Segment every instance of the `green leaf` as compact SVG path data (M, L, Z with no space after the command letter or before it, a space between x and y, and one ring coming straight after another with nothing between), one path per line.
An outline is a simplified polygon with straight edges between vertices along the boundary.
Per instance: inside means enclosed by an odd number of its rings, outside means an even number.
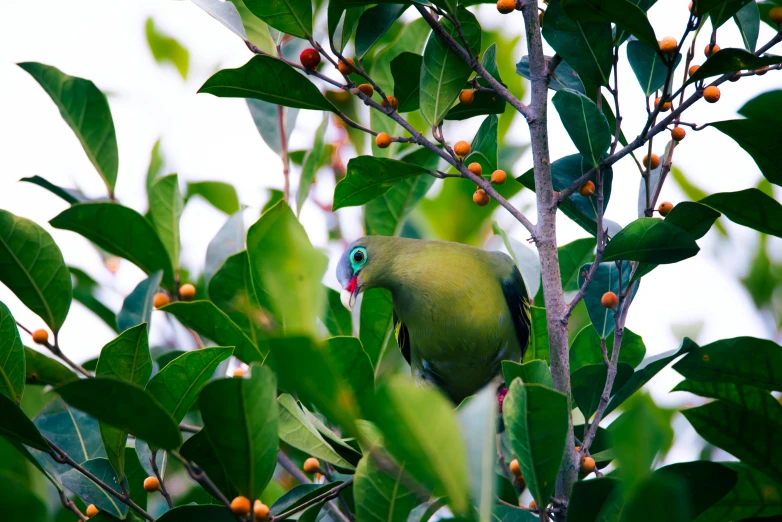
M39 384L56 386L63 383L78 379L78 376L60 362L54 359L25 346L24 348L26 382L29 384Z
M662 520L669 522L687 522L691 520L689 509L689 502L686 496L686 483L675 476L662 477L653 475L628 488L615 488L605 503L597 518L599 522L655 522Z
M140 214L134 210L116 203L83 203L70 207L51 220L50 224L55 228L69 230L78 233L108 252L131 261L145 272L151 274L158 270L163 270L163 286L169 289L173 288L174 272L171 259L160 238L150 223Z
M157 373L146 386L146 390L168 411L176 422L181 422L195 401L202 387L211 379L220 363L228 358L233 352L233 348L211 347L184 353L170 362Z
M702 0L697 4L700 17L708 15L715 31L718 28L728 20L739 10L751 0Z
M698 522L727 522L735 520L758 519L782 515L782 493L779 484L761 472L751 468L742 463L734 462L725 462L720 465L733 470L737 473L738 480L732 490L716 502L698 518Z
M540 360L549 361L549 352L548 331L546 315L546 310L541 307L530 306L531 320L531 335L530 342L524 356L524 361L528 362L532 360Z
M333 482L325 484L318 484L314 483L298 485L287 492L276 501L270 508L270 513L273 517L277 517L281 514L289 510L299 506L327 492L341 484L343 482Z
M128 511L128 506L108 493L76 469L72 469L60 475L63 485L73 492L87 504L94 504L100 511L104 511L118 518L124 518ZM119 482L108 460L104 458L95 458L81 464L85 469L116 491L121 491Z
M187 182L186 200L188 200L197 195L202 197L216 208L229 215L233 215L240 210L240 206L236 190L233 186L227 183L215 181L205 181L201 182Z
M490 383L459 408L458 415L467 450L469 471L470 496L478 512L478 519L482 522L488 522L492 520L492 507L496 503L497 489L495 467L497 459L496 443L498 419L497 396L497 383Z
M646 16L645 12L638 6L628 0L563 0L563 8L568 15L575 20L587 22L608 22L616 24L617 30L621 29L631 34L644 44L653 49L658 49L658 43L653 29Z
M73 131L91 162L103 179L112 196L117 179L118 163L118 151L114 126L106 96L98 89L92 81L67 75L54 67L34 62L27 62L16 64L31 75L44 89L60 110L60 114Z
M329 2L327 17L329 39L334 47L341 53L345 49L356 30L361 16L365 9L363 5L358 7L348 8L340 7L337 2Z
M658 90L662 88L668 77L668 66L658 53L656 49L651 48L637 40L631 40L627 46L627 54L628 60L642 89L646 97L650 97ZM677 67L681 59L681 54L678 52L673 65L673 70ZM666 57L670 60L671 56Z
M287 34L308 40L312 35L312 3L308 0L244 0L245 5L252 13L272 27Z
M291 66L279 59L270 56L256 55L242 67L235 69L225 69L217 72L206 81L198 91L211 94L220 97L255 98L275 104L294 108L329 111L336 111L335 107L328 101L313 83Z
M167 305L163 310L174 315L185 325L221 346L235 347L234 354L238 359L247 364L254 362L263 362L266 352L261 350L261 346L255 345L229 317L211 302L207 301L194 301L189 303L183 302L177 302Z
M179 260L181 247L180 232L180 219L185 205L179 189L178 177L175 173L158 179L153 185L149 195L150 201L149 215L152 223L165 247L174 266L175 271L179 269Z
M134 326L144 323L150 324L153 308L153 298L159 287L162 277L162 271L157 271L139 283L129 295L125 298L122 308L117 316L117 325L119 330L124 331Z
M207 13L218 21L225 27L238 36L243 40L247 40L248 36L244 27L241 16L235 5L231 1L211 0L193 0L193 3L202 9ZM236 1L243 2L241 0Z
M601 508L609 498L614 489L617 485L618 481L611 477L603 477L592 480L584 481L579 481L574 484L573 491L569 500L566 522L594 522L597 518L600 512Z
M776 185L782 185L782 167L780 161L782 154L776 147L782 137L782 131L779 127L779 122L772 119L751 118L746 120L729 120L711 123L710 126L715 128L730 137L750 155L757 165L764 177Z
M638 367L633 375L628 381L612 398L604 413L604 417L613 411L626 400L643 387L647 382L664 368L671 362L682 355L697 347L696 343L685 337L679 349L669 351L647 359Z
M556 480L564 454L568 424L568 401L566 396L554 390L538 384L524 384L519 380L514 380L503 403L503 416L513 449L519 463L528 488L539 506L547 506L554 491Z
M420 107L422 115L429 126L434 127L440 123L465 85L472 72L472 68L441 38L432 32L427 42L424 52L420 80ZM461 31L469 45L471 54L475 55L480 52L481 42L481 29L476 17L462 6L455 13L461 25ZM443 25L447 33L459 41L461 41L455 27L446 20Z
M127 432L152 444L168 450L178 448L182 441L177 423L150 394L138 386L118 379L97 377L75 381L60 386L54 389L68 404L93 416L100 421ZM122 404L122 408L117 408L117 404Z
M369 70L369 74L386 93L395 91L394 78L391 73L391 61L404 52L409 52L421 55L424 45L431 29L425 19L420 18L403 26L392 42L376 54ZM413 81L418 84L418 76L413 73ZM334 6L334 1L329 3ZM398 98L401 104L402 99Z
M772 341L750 337L738 337L714 342L702 347L693 348L685 357L674 365L674 369L687 378L698 381L730 382L759 387L770 390L782 390L782 348Z
M288 394L283 394L278 398L279 411L278 426L280 439L287 444L309 455L330 463L339 468L347 470L355 470L354 466L338 454L324 439L315 426L311 423L294 398Z
M135 451L145 476L151 476L155 475L155 471L152 468L151 462L153 455L152 450L146 442L141 440L135 440ZM157 450L155 454L155 461L158 471L162 477L165 477L166 466L168 461L167 452L162 450ZM127 474L130 475L130 470Z
M553 388L553 379L547 362L542 360L532 360L526 363L521 364L511 361L502 361L502 372L506 383L511 382L518 377L524 384L539 384Z
M184 47L174 38L166 34L159 31L155 26L153 19L151 17L146 19L145 30L148 45L153 56L158 64L162 64L167 62L175 66L181 77L186 81L189 67L189 51Z
M622 261L621 281L620 280L620 272L615 263L601 263L595 272L585 295L584 300L591 322L601 339L606 339L614 330L614 309L610 309L603 306L601 301L602 297L606 292L611 291L618 295L628 288L631 272L630 262ZM579 272L578 281L579 287L584 284L585 277L593 264L589 263L582 266ZM637 292L638 284L635 289Z
M604 262L621 260L638 261L660 264L675 263L696 255L699 249L693 237L686 231L680 227L658 218L639 218L628 225L616 234L606 245L603 258Z
M60 250L50 235L42 227L27 219L16 216L4 210L0 210L0 280L32 311L41 318L54 332L58 331L64 322L69 309L72 297L72 286L70 274L65 264Z
M777 56L757 57L751 52L742 49L734 48L725 48L709 57L687 81L688 84L703 80L711 77L736 72L743 70L754 70L765 66L774 65L782 63L782 57Z
M779 425L762 416L727 402L716 401L702 406L683 410L682 413L700 436L710 443L732 454L745 463L765 473L778 482L782 479L782 465L780 465L780 445L782 438ZM752 437L747 437L746 433L752 433Z
M281 108L283 118L286 140L290 139L291 134L294 129L299 111L298 109L286 107L258 99L246 99L248 108L257 129L263 140L274 153L281 157L282 151L282 133L280 127L280 110ZM239 208L238 197L236 200L236 208ZM231 186L234 191L235 196L235 189Z
M600 363L583 366L574 371L571 376L573 394L576 404L586 419L590 419L597 410L607 377L608 368L601 360ZM628 364L620 362L617 366L617 373L611 391L610 396L623 387L633 374L633 368Z
M351 159L348 163L346 176L337 185L334 195L333 211L345 207L362 205L385 194L396 184L406 179L429 173L428 169L418 165L397 160L367 156L361 156Z
M99 318L108 326L118 334L117 319L116 314L101 301L96 295L98 288L98 284L89 275L82 271L73 267L69 267L73 281L73 299L81 303Z
M368 356L364 350L359 339L351 336L340 336L326 339L323 344L323 348L331 360L334 368L337 372L352 389L356 397L371 397L374 392L374 369Z
M352 335L352 315L341 303L340 293L330 288L326 288L327 300L327 306L324 314L321 318L329 333L334 336L348 336Z
M353 489L356 507L356 516L358 520L380 520L388 522L407 522L408 516L422 500L415 492L407 488L403 480L403 476L406 471L404 465L400 465L392 474L381 467L370 452L361 459L355 474Z
M97 420L83 412L70 407L61 398L57 397L45 406L32 421L41 434L51 440L79 464L83 463L88 460L106 456L101 437ZM51 457L40 454L35 454L45 466L51 465L54 470L60 474L71 469L69 465L55 462Z
M563 290L567 292L578 290L578 272L580 267L594 259L594 253L596 244L594 239L590 238L585 238L576 240L558 248L558 256L560 268L560 272Z
M766 390L752 386L740 385L729 382L703 382L686 379L675 386L671 391L685 391L705 397L719 399L760 415L782 426L782 405Z
M590 162L593 167L597 167L603 155L607 150L611 142L612 136L605 116L599 108L587 97L576 92L565 90L560 90L553 96L552 101L569 136L580 153Z
M81 202L85 202L90 200L82 192L76 189L63 188L51 183L43 177L35 175L36 176L22 178L18 181L31 183L39 186L51 192L70 204L75 204Z
M391 60L390 65L390 70L394 81L393 88L394 95L397 99L399 104L398 113L404 113L414 111L419 109L420 92L420 74L415 74L416 71L421 71L423 61L423 57L418 54L410 52L403 52Z
M603 22L599 23L579 22L568 17L563 10L559 0L550 1L546 10L542 30L542 35L551 46L578 74L581 79L596 85L608 85L613 61L613 50L611 24Z
M3 507L5 522L45 522L50 520L47 505L27 484L23 484L19 477L9 471L4 470L0 475L0 503Z
M212 302L226 314L245 334L255 346L262 346L263 341L267 336L262 324L263 313L256 297L250 273L249 260L246 252L242 251L228 258L218 272L212 278L209 284L209 294Z
M322 122L315 132L312 146L307 152L304 160L296 199L297 217L300 216L302 207L308 195L318 169L324 148L324 135L328 126L328 115L324 115Z
M504 114L506 107L506 103L504 99L495 93L487 91L474 91L474 99L471 104L465 105L460 103L452 107L445 116L445 120L452 121L462 121L477 116L499 114Z
M549 83L549 89L556 91L566 89L585 94L585 89L583 84L578 75L566 62L562 61L555 70ZM516 64L516 73L521 76L529 80L531 78L529 70L529 57L525 54L520 61ZM546 56L549 61L551 57Z
M473 162L479 163L482 167L482 171L485 175L489 175L498 168L498 117L495 115L489 115L484 120L478 130L471 144L471 153L465 158L464 163L468 165Z
M737 111L744 117L756 120L782 121L782 117L778 112L778 108L782 106L782 91L776 90L761 94L750 100L742 107Z
M327 267L327 259L321 252L313 248L303 227L285 202L280 202L264 213L256 223L249 228L247 236L247 250L256 294L262 306L270 311L272 316L286 333L311 333L315 331L316 318L320 316L325 300L321 279Z
M157 520L157 522L234 522L236 519L234 515L222 505L199 505L191 504L176 507L162 514Z
M49 452L49 446L33 423L25 414L18 405L4 395L0 394L0 435L11 441L17 441L31 447L45 452Z
M393 316L392 297L390 291L379 288L367 290L363 294L360 311L359 338L374 367L377 368L387 349L398 349L397 344L392 332Z
M0 394L4 395L16 403L20 403L24 389L26 372L25 367L25 352L15 320L10 311L4 303L0 302Z
M239 493L229 480L226 464L218 455L212 442L207 434L206 428L203 428L196 433L183 443L180 452L183 457L197 464L207 475L216 486L218 490L224 494L227 498L235 498Z
M397 461L405 464L407 471L420 482L434 487L434 491L445 494L449 499L449 504L455 513L465 513L467 506L468 477L465 445L460 432L457 418L448 399L437 389L418 387L408 378L394 376L377 390L375 405L371 413L373 421L383 434L385 447Z
M760 17L757 2L750 2L740 9L733 17L734 21L737 25L746 49L754 53L756 48L759 32Z
M229 479L241 494L250 498L257 498L269 482L275 469L278 446L278 437L276 389L276 377L267 367L252 366L249 378L234 379L228 378L212 381L203 388L199 398L200 409L209 438L219 459L223 463Z
M408 4L381 3L373 7L364 11L359 19L356 32L355 45L356 56L360 59L363 59L367 53L382 37L390 28L393 24L409 6Z
M571 373L584 366L596 364L604 364L601 346L601 340L595 329L588 325L580 330L570 345L569 358ZM619 362L623 362L635 367L641 364L646 353L646 348L642 338L627 328L625 328L619 355ZM614 339L613 333L605 339L607 353L610 360L613 350Z
M242 212L237 212L230 217L219 230L207 247L204 273L204 280L209 284L215 274L229 257L244 250L245 246L245 232Z

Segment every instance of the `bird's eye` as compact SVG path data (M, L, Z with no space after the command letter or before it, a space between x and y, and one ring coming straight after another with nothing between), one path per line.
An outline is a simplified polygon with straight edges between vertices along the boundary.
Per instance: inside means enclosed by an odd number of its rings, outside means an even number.
M359 263L363 262L364 258L364 254L362 251L358 250L359 251L354 252L353 257L354 262Z

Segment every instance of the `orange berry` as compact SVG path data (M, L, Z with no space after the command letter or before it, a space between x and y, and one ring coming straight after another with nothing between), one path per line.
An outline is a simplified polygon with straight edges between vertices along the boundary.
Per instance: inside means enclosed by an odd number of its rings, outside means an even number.
M261 502L260 500L256 500L254 504L253 510L254 516L256 522L263 522L269 519L270 511L269 507Z
M517 5L516 4L516 0L498 0L496 6L498 11L503 14L507 14L512 12L516 9Z
M703 94L704 99L709 103L716 103L720 98L721 93L717 86L709 86L704 89Z
M647 155L644 156L642 164L644 167L648 167L651 170L658 168L660 164L660 160L659 156L655 154L651 154L651 158Z
M145 490L150 493L158 491L160 488L160 484L159 479L153 476L149 476L144 479L143 486Z
M534 511L537 510L537 505L535 501L531 501L529 505L529 509Z
M678 46L678 42L674 37L668 36L663 38L659 43L660 50L664 53L672 53L676 51Z
M186 283L180 287L179 291L179 295L182 301L192 301L196 294L196 289L192 284Z
M242 367L238 367L233 370L232 375L235 378L240 378L245 376L246 374L246 370Z
M661 108L660 107L660 112L666 112L671 109L672 103L671 101L665 101L664 103L663 101ZM662 98L658 97L655 100L655 107L659 106Z
M688 74L689 76L693 76L700 66L698 65L692 65L688 70Z
M517 477L520 477L522 474L521 470L520 465L517 459L513 459L510 463L509 468L512 474Z
M474 192L473 199L474 203L479 206L486 206L490 201L490 197L483 189L479 189Z
M498 169L493 172L491 176L491 182L497 185L501 185L505 183L507 179L507 174L502 170Z
M668 215L673 208L673 204L670 202L665 201L667 202L662 202L658 207L658 212L664 217Z
M352 73L355 72L354 61L352 58L345 58L344 60L340 60L338 64L338 68L339 72L345 76L347 76Z
M771 21L778 25L782 25L782 7L773 7L769 12L769 16Z
M91 504L87 506L86 510L86 514L88 517L92 517L98 514L99 510L98 509L94 504Z
M385 99L381 102L381 106L386 107L391 106L394 110L398 110L399 103L397 98L393 96L387 96L388 104Z
M583 457L580 468L581 473L588 474L594 471L596 467L595 460L591 457Z
M155 308L160 308L166 306L170 301L168 295L162 292L159 292L154 295L153 300L153 304Z
M302 65L307 69L312 70L316 68L321 62L321 57L319 53L316 49L312 48L308 48L301 52L300 57L300 61Z
M760 68L755 70L756 75L760 76L765 75L768 70L769 70L769 66L764 66Z
M382 132L377 135L375 140L378 148L384 149L390 146L392 139L386 132Z
M613 309L618 305L618 296L614 292L608 291L602 296L601 301L602 305L606 308Z
M686 136L686 132L683 128L679 127L675 127L675 128L671 130L671 137L673 140L678 142L683 140Z
M469 143L465 141L459 141L454 145L453 149L456 155L460 157L465 157L470 153L471 147Z
M482 167L479 163L475 162L473 162L468 165L468 170L474 174L480 176L482 173Z
M250 512L251 508L250 500L246 497L242 496L237 496L231 501L230 506L231 511L236 515L241 516L247 515Z
M35 343L40 344L46 344L48 341L48 332L43 329L37 329L32 334L32 338Z
M579 194L585 197L593 196L595 192L595 184L590 180L589 180L581 186L578 190Z
M311 457L306 459L303 465L303 469L306 473L311 474L318 472L320 468L320 464L317 458Z
M473 90L462 90L459 95L459 99L461 104L466 105L472 104L474 100L475 95Z
M715 44L707 44L705 48L704 49L704 53L706 57L710 57L711 56L720 50L720 49L719 45Z
M373 96L374 92L374 88L370 84L364 83L365 84L361 84L356 88L366 96L370 98Z
M521 490L522 490L526 489L526 482L523 476L519 475L514 477L514 482L517 487Z

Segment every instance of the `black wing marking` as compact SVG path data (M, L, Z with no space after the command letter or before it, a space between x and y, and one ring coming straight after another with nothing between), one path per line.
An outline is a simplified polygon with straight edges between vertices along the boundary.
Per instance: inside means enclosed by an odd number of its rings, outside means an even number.
M393 323L394 333L399 347L405 360L411 365L410 346L410 341L408 329L398 318L395 312L393 314Z
M504 296L512 317L518 340L522 353L522 359L526 351L530 340L531 324L531 316L529 299L524 281L517 267L514 264L511 274L506 278L502 280L502 287Z

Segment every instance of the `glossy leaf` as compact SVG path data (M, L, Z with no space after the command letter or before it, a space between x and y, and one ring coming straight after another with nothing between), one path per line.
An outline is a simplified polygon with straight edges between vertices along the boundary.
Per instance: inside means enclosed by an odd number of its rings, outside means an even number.
M220 492L229 498L234 498L240 494L229 480L226 464L218 455L212 442L207 434L206 428L202 428L183 443L180 452L183 457L195 463L204 471Z
M302 207L306 199L309 194L310 188L314 181L324 149L324 135L328 126L329 116L325 115L320 125L315 132L312 146L305 155L296 198L297 217L300 216Z
M249 378L236 379L228 378L215 380L206 385L199 396L200 411L210 440L218 457L225 467L229 479L241 494L251 498L257 498L271 478L275 468L278 445L278 435L276 389L276 377L267 367L253 366Z
M464 163L468 165L474 162L479 163L482 168L482 172L489 175L498 168L498 117L495 115L490 115L485 118L472 141L470 154L465 158Z
M755 52L756 47L759 34L760 17L757 2L749 2L737 12L733 17L734 21L737 25L746 49L751 52Z
M73 267L69 267L73 281L73 299L82 304L104 322L108 326L118 334L117 319L115 312L106 306L97 296L98 283L93 280L89 275L82 271Z
M782 426L782 405L766 390L752 386L740 385L729 382L696 381L685 379L675 386L671 391L685 391L705 397L719 399L733 404L751 412L756 413Z
M195 401L201 389L213 376L219 364L230 356L234 352L232 348L213 347L187 352L171 361L156 374L146 386L146 390L168 411L176 422L181 422Z
M331 360L336 371L352 389L357 397L371 397L374 389L374 369L368 356L364 350L359 339L351 336L340 336L326 339L323 344L323 348Z
M776 146L782 137L782 133L778 121L771 119L759 119L751 118L744 120L729 120L711 123L713 127L730 137L750 155L757 165L764 177L776 185L782 185L782 167L780 163L781 152ZM757 189L748 189L740 192L715 194L709 197L715 199L729 197L744 200L749 204L756 206L755 213L759 211L772 212L776 215L780 213L779 205L773 205L760 196L752 193ZM730 217L729 213L715 206L714 208L721 211L729 218L741 224L746 224ZM771 227L775 236L780 234L779 227Z
M399 33L390 44L376 54L369 70L370 75L387 94L395 90L394 81L396 76L392 76L391 63L396 57L403 53L408 52L421 55L427 38L432 30L426 21L420 18L403 26ZM418 75L412 74L410 79L416 84L418 80ZM400 104L403 98L399 98ZM335 1L329 4L334 5Z
M280 202L264 213L258 221L247 231L247 250L256 294L262 306L270 311L272 316L286 333L314 333L316 318L322 313L324 302L323 288L321 280L327 265L327 259L321 252L313 248L303 227L285 202Z
M360 156L352 159L348 162L346 177L337 184L334 195L333 211L345 207L362 205L388 192L395 184L407 179L428 173L428 169L415 164L386 158L380 158L369 156Z
M277 517L281 514L289 510L299 506L327 492L341 484L343 482L330 482L332 483L320 484L313 483L307 484L301 484L291 489L278 499L270 508L270 513L273 517Z
M44 178L36 175L29 177L22 178L18 181L31 183L39 186L51 192L70 204L75 204L81 202L85 202L90 200L81 191L74 189L64 188L53 184Z
M329 111L337 110L326 99L312 82L289 65L281 60L270 56L256 55L242 67L235 69L225 69L217 72L206 81L198 91L215 95L219 97L254 98L275 104L294 108ZM276 81L268 81L272 77Z
M530 308L532 329L530 340L526 353L524 355L524 361L528 362L532 360L541 360L548 361L550 351L548 337L548 328L545 308L532 306Z
M229 257L210 281L209 290L211 301L227 315L245 334L255 346L262 346L263 341L267 336L262 323L264 315L257 300L250 273L249 260L246 252L242 251Z
M125 298L122 308L117 316L117 326L120 331L124 331L134 326L144 323L150 324L153 308L153 298L159 287L162 279L162 271L157 271L139 283L129 295Z
M656 522L663 519L669 522L687 522L691 520L688 500L686 496L686 483L675 476L663 477L653 475L640 481L631 488L615 488L605 502L599 514L597 520L601 522Z
M439 124L465 85L472 72L472 68L441 38L433 32L429 37L424 52L420 80L420 107L422 115L428 124L433 127ZM461 26L461 31L469 45L472 55L480 52L481 37L480 26L474 15L462 7L455 12ZM446 21L443 25L447 33L455 38L460 39L455 27Z
M294 108L285 107L259 99L247 99L247 104L256 127L263 140L273 152L280 156L282 152L282 145L280 123L280 115L279 110L282 109L285 134L286 140L290 140L290 136L294 129L299 110ZM238 209L238 199L237 201L237 211Z
M356 471L353 488L356 505L356 516L358 520L381 520L389 522L406 522L409 514L422 500L415 492L408 489L403 480L404 466L400 465L393 475L382 468L369 452L361 460Z
M0 393L18 404L21 400L24 389L26 372L25 367L25 352L15 320L10 311L4 303L0 302Z
M324 439L315 426L311 423L294 398L288 394L283 394L278 398L279 411L278 426L280 440L306 454L330 463L339 468L350 470L356 469L353 465L338 454Z
M135 441L135 450L140 464L147 477L148 476L154 476L155 472L151 464L153 454L151 449L147 443L139 439ZM164 478L168 459L166 451L161 450L157 450L155 454L155 463L159 473Z
M526 363L521 364L511 361L502 361L502 373L506 383L511 383L517 376L525 384L540 384L548 387L553 388L553 379L546 361L534 359Z
M474 99L471 104L465 105L460 103L452 107L445 116L445 120L450 121L461 121L477 116L497 114L504 114L506 107L506 101L500 96L492 92L479 90L474 92Z
M391 26L409 6L406 4L380 3L374 7L370 8L363 12L358 21L355 40L355 47L357 58L363 58L367 53L382 37L390 28Z
M360 18L366 7L363 5L348 8L340 7L339 2L329 2L327 17L329 39L331 43L339 52L343 52L356 31Z
M579 22L572 19L566 15L559 1L550 1L543 19L542 35L551 46L578 74L581 79L595 85L608 85L613 61L612 31L609 23Z
M19 406L10 399L4 395L0 394L0 435L11 441L17 441L31 447L45 452L49 452L49 446L33 423L25 414Z
M233 255L244 250L245 234L243 217L241 212L237 212L230 217L223 225L207 247L204 274L205 281L209 283L214 275L228 258Z
M524 384L519 380L514 380L503 403L503 416L512 446L531 494L539 505L547 505L554 490L556 479L564 453L568 422L568 401L566 396L554 390L538 384Z
M570 347L569 358L571 373L583 366L597 364L604 364L601 346L601 340L595 329L588 325L577 334ZM646 353L646 348L641 337L625 327L619 357L619 362L623 362L635 367L641 364ZM606 340L606 350L610 360L613 350L614 338L612 333Z
M164 449L177 449L182 441L177 423L151 395L140 387L117 379L97 377L75 381L59 386L55 390L68 404L93 416L100 421L132 434ZM116 408L117 404L123 404L122 408Z
M186 201L197 195L208 201L213 206L219 210L229 215L239 212L240 206L236 189L231 185L227 183L215 181L204 181L200 182L188 182L186 192Z
M134 210L116 203L83 203L70 207L51 220L50 224L55 228L74 231L78 233L108 252L131 261L145 272L151 274L158 270L163 270L163 287L173 288L173 266L168 253L160 238L151 225L145 218Z
M78 376L56 359L49 357L30 348L24 346L25 370L26 382L29 384L39 384L56 386L63 383L78 379Z
M244 0L245 5L252 13L272 27L287 34L301 38L306 39L312 36L312 4L307 0Z
M698 518L698 522L727 522L735 520L755 520L782 515L782 492L778 483L771 479L767 475L744 464L735 462L725 462L720 464L730 469L737 473L737 481L733 489L717 501Z
M266 354L260 347L255 345L229 317L211 302L207 301L194 301L189 303L179 302L168 304L163 310L176 316L182 323L221 346L234 347L234 354L238 359L247 364L254 362L262 362Z
M60 476L63 485L73 492L87 504L93 504L99 509L119 518L124 518L128 511L128 506L108 493L76 469L71 469ZM121 490L119 482L108 460L104 458L97 458L82 463L84 468L117 492Z
M607 243L603 258L604 262L621 260L638 261L660 264L669 263L675 263L696 255L699 249L693 237L685 230L664 220L656 218L639 218L626 226Z
M363 292L360 313L359 338L374 367L378 367L380 361L387 349L398 349L397 344L392 331L393 317L392 299L390 291L378 288Z
M601 301L602 297L606 292L611 291L618 295L628 288L631 272L630 262L622 261L621 280L620 279L620 272L615 263L601 263L595 272L585 295L584 300L591 322L601 339L607 338L614 330L614 309L610 309L603 306ZM579 287L583 285L585 276L591 268L591 262L581 267L578 278ZM638 285L634 288L637 292Z
M494 221L492 224L492 231L502 239L501 245L514 262L523 278L528 294L534 296L538 295L541 279L541 266L538 253L521 242L511 237ZM491 239L485 248L488 250L494 250L501 251L498 247L500 243Z
M560 272L563 290L567 292L578 290L578 272L582 265L591 261L594 257L594 253L596 244L594 239L589 238L585 238L576 240L558 248L558 256L560 268Z
M409 378L395 376L378 389L372 419L383 434L385 447L398 462L404 462L409 473L420 482L433 486L435 490L444 493L450 500L449 504L455 513L464 513L467 507L468 476L465 445L460 433L457 419L447 398L434 388L416 387Z
M421 71L423 62L423 57L419 54L408 52L402 52L390 61L390 70L394 81L393 92L399 103L398 112L402 113L414 111L419 109L420 97L420 74L415 74L416 71Z
M99 430L98 422L90 416L69 406L61 398L57 397L46 405L33 420L33 422L41 434L51 440L75 461L80 464L88 460L106 456ZM70 465L57 463L48 457L44 457L41 453L41 459L45 459L47 464L52 466L59 474L71 469Z
M604 362L600 360L600 363L583 366L573 372L571 378L573 396L578 407L586 419L590 419L597 410L606 381L608 369ZM633 367L626 363L618 363L617 372L611 392L611 396L623 386L633 374Z
M71 304L72 294L71 278L60 250L50 235L42 227L27 219L16 216L4 210L0 210L0 279L26 306L40 317L55 333L62 326Z
M591 522L596 521L602 507L610 497L619 482L611 477L602 477L593 480L583 481L579 481L574 484L573 491L570 498L566 520L568 522Z
M757 57L751 52L742 49L732 48L726 48L719 51L708 58L688 80L688 83L692 83L712 77L744 70L755 70L767 66L782 63L782 57L777 56Z
M459 408L458 416L467 449L469 472L470 496L478 512L478 521L487 522L492 521L492 508L495 503L497 487L496 483L495 464L497 460L496 444L498 416L496 383L490 383Z
M556 68L549 83L549 89L556 91L566 89L583 94L586 92L583 84L577 73L573 68L563 61ZM531 78L529 70L529 58L526 54L516 65L516 70L517 74L529 80ZM550 60L552 58L547 56L546 59Z
M612 136L605 116L589 98L578 93L566 90L560 90L553 96L552 101L568 134L578 150L594 168L598 165L603 155L607 150L611 142Z
M178 506L162 514L157 520L157 522L233 522L236 520L234 515L222 505L202 505L190 504Z
M327 305L322 320L330 334L334 336L348 336L352 335L352 315L341 303L340 293L330 288L326 288L327 300Z
M91 162L105 182L110 194L113 194L117 178L118 164L118 151L114 126L106 96L98 89L92 81L67 75L54 67L34 62L27 62L17 64L27 72L40 84L60 110L60 114L73 131Z
M226 2L219 0L192 0L194 4L202 9L243 40L248 40L247 34L243 25L241 17L235 5L231 2ZM244 0L237 0L241 2Z
M658 49L658 43L654 31L643 10L633 3L627 0L563 0L563 7L566 13L575 20L589 22L608 22L616 24L617 28L626 31L634 36L644 44L653 49Z
M698 4L698 8L700 16L708 15L712 26L715 30L720 27L744 6L750 2L750 0L703 0Z
M662 88L668 77L668 66L665 61L661 58L656 49L651 48L637 40L631 40L627 46L627 56L629 62L645 96L650 97L658 90ZM677 67L681 59L681 54L677 53L674 63L673 70ZM670 60L671 56L666 57Z

